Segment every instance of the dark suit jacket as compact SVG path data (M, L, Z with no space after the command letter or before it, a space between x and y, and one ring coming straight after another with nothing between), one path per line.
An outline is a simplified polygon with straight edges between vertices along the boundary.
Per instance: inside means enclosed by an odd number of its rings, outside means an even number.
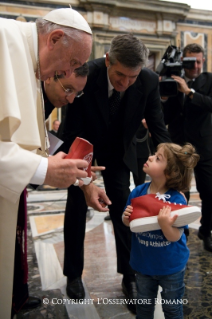
M201 155L201 159L207 159L212 158L212 73L204 72L195 80L192 87L196 92L193 97L193 99L186 97L184 102L184 96L180 91L177 96L178 97L169 98L167 102L162 103L164 114L165 123L169 125L169 131L173 142L180 144L184 144L185 142L189 142L195 146L197 151Z
M82 137L90 141L94 146L94 156L98 162L98 158L109 155L104 153L104 143L107 144L107 139L112 142L113 137L109 128L108 82L107 77L107 70L104 57L93 61L88 62L89 66L89 74L87 83L84 89L84 95L78 99L76 98L72 104L68 107L63 131L60 137L64 142L62 149L66 152L76 136ZM135 135L142 119L145 118L149 127L154 143L157 144L161 142L170 141L169 135L164 124L163 115L160 105L160 100L158 88L158 76L153 72L144 68L140 73L135 83L127 89L122 100L121 110L123 110L121 114L122 118L122 133L120 142L123 146L124 151L123 156L123 160L129 169L137 174L136 142ZM117 142L117 150L115 149L113 153L108 156L115 157L120 148ZM113 128L115 133L115 124Z
M51 114L55 107L48 99L47 95L46 95L44 87L44 82L41 82L42 88L43 96L45 107L45 119L48 119L49 115Z
M136 133L136 144L137 158L141 158L146 159L148 158L150 154L149 141L149 131L144 127L142 123L141 123Z

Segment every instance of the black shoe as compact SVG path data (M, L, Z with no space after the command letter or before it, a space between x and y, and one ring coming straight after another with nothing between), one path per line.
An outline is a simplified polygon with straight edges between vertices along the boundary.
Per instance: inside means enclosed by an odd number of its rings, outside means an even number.
M212 240L211 236L204 236L199 230L198 235L199 239L203 240L204 245L204 249L208 251L212 252Z
M110 215L108 215L103 219L106 221L111 220L111 219Z
M136 282L134 281L130 281L123 279L122 282L122 290L126 297L127 297L128 301L128 302L127 306L129 310L135 314L136 314L136 309L137 293Z
M41 303L41 299L37 297L29 296L28 300L26 302L22 308L23 309L30 309L38 307Z
M67 285L66 290L67 294L70 299L78 300L80 299L84 299L85 295L85 291L83 286L82 281L80 277L77 277L77 278L71 281L67 278Z

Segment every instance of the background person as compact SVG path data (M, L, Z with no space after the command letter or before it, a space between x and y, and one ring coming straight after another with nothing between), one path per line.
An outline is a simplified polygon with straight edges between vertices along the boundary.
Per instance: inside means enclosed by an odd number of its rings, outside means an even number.
M193 144L200 156L200 160L194 170L196 182L196 186L202 201L202 217L200 221L201 225L199 229L198 235L203 241L205 249L212 252L211 230L212 224L212 208L210 199L212 195L212 73L206 72L202 72L203 65L205 60L204 55L204 49L195 42L186 46L183 51L183 57L195 57L196 61L193 69L185 69L185 74L184 78L172 75L172 78L176 80L178 84L178 95L167 99L162 105L164 115L165 123L168 124L168 128L172 141L182 145L187 142Z
M88 62L89 68L89 74L82 98L74 100L73 108L67 108L64 129L60 137L64 142L62 149L66 152L77 135L88 140L94 145L94 157L99 165L105 166L106 170L102 172L106 191L112 203L109 207L111 219L113 224L116 243L117 259L117 271L123 275L122 288L128 299L136 298L136 289L134 272L129 265L130 241L131 236L128 228L123 225L121 217L129 192L130 180L130 171L137 173L137 162L135 134L144 116L152 133L155 144L164 141L169 141L169 137L163 121L163 116L160 106L160 99L158 89L158 76L144 67L148 57L148 51L144 44L131 34L116 36L112 41L110 50L105 57ZM83 253L87 207L81 188L71 187L68 190L68 197L66 207L64 229L65 250L64 265L64 274L67 278L67 295L73 299L83 299L85 294L81 279L83 268ZM133 306L130 310L136 310ZM74 107L75 112L71 111Z
M182 228L178 228L172 227L178 215L170 216L171 208L164 202L164 207L159 211L158 222L161 228L160 230L137 233L132 233L132 243L130 261L130 265L136 272L136 279L138 291L137 300L148 300L148 303L137 303L137 319L149 319L154 317L155 299L157 298L158 286L162 287L161 297L163 301L162 306L165 318L183 319L183 304L177 301L182 300L184 293L184 275L185 269L189 256L189 250L186 244L186 238ZM156 154L149 157L143 168L146 173L151 177L152 181L141 185L135 188L131 193L127 201L126 207L122 217L125 225L129 227L129 218L133 211L131 204L131 199L148 194L155 194L160 193L161 197L164 195L170 195L168 201L172 203L179 203L186 205L186 201L180 191L189 190L192 176L192 170L199 158L192 145L186 145L182 147L178 145L170 143L163 143L158 146Z
M55 120L54 119L53 124L52 130L49 131L50 133L56 136L60 125L60 121L59 120Z

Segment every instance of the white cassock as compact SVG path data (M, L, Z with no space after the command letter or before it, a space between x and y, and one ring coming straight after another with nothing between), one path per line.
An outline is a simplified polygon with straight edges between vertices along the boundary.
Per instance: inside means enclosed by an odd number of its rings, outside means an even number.
M17 216L20 195L34 174L41 161L41 156L34 152L38 147L45 151L45 137L41 98L39 88L39 83L36 79L35 75L35 71L37 67L37 55L35 51L35 42L38 40L32 37L36 32L34 23L27 23L0 18L0 306L0 318L5 319L10 319L11 315L11 309L13 282L14 258Z

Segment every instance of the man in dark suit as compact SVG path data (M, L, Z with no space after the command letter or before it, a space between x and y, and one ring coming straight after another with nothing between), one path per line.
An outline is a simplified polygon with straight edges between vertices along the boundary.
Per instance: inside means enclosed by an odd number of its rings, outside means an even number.
M178 82L178 93L177 97L168 98L166 102L162 103L164 113L165 123L169 125L169 132L174 143L183 144L188 142L194 145L200 156L200 160L194 169L197 189L200 195L202 202L202 210L201 227L199 228L198 237L203 241L205 249L212 252L211 230L212 222L212 207L211 203L212 191L212 109L212 73L206 72L201 73L203 65L205 60L204 55L204 49L199 45L194 43L186 46L183 51L183 57L195 57L196 61L193 69L185 69L185 74L184 78L176 76L171 76Z
M130 171L137 173L136 139L135 134L143 118L145 118L155 143L170 141L163 119L163 115L160 106L160 98L158 90L158 76L151 71L144 68L148 55L148 51L144 44L132 35L126 34L115 37L111 43L111 48L104 58L97 59L89 62L89 74L83 97L75 101L67 110L63 134L59 137L65 142L63 150L67 151L76 136L82 137L90 141L94 146L94 156L98 164L107 167L102 173L107 194L113 204L109 206L111 219L114 227L117 255L117 271L123 275L122 286L124 292L129 299L136 299L135 275L129 264L131 240L130 230L123 224L121 218L130 190ZM81 279L83 268L83 248L87 207L81 189L76 187L69 187L66 208L64 230L65 250L64 275L68 277L67 284L67 293L70 298L79 299L84 298L84 290ZM131 305L131 310L135 311L135 305Z

